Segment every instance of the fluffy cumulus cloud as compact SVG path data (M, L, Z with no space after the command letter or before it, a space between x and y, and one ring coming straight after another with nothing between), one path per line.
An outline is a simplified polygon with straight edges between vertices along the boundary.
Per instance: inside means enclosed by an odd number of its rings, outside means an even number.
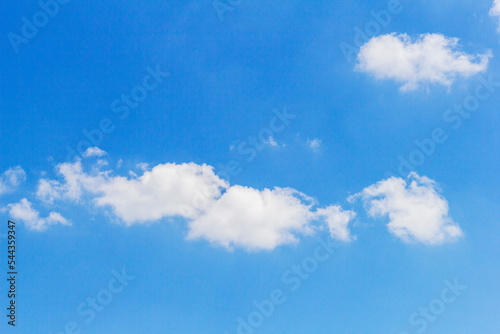
M296 234L308 234L312 232L311 223L316 217L311 210L312 200L304 195L290 188L280 188L259 190L236 185L231 187L201 215L192 220L189 224L190 230L187 238L205 238L211 242L231 248L235 245L250 249L273 249L282 244L294 243L298 241Z
M340 207L317 209L315 200L293 189L287 188L278 188L261 190L237 185L232 186L215 174L211 166L192 163L176 164L161 164L143 172L140 176L133 174L128 177L117 175L111 170L103 170L101 166L94 164L89 171L85 171L81 161L57 165L59 180L43 179L39 181L37 196L45 202L52 202L56 200L71 200L77 202L89 200L96 206L108 209L121 221L126 225L149 223L167 218L178 217L184 218L188 223L188 239L202 239L229 249L239 247L249 250L269 250L284 244L296 243L301 235L311 234L315 229L321 229L323 225L330 227L332 237L344 241L351 240L348 224L355 214Z
M53 211L45 218L41 217L38 211L34 209L29 201L25 197L18 203L12 204L8 204L9 214L12 219L22 221L28 229L37 231L41 231L46 230L49 226L57 224L67 225L71 224L67 220L58 213Z
M24 170L19 166L14 167L10 168L1 175L0 176L0 195L7 193L13 190L26 180L26 174Z
M410 38L407 34L397 34L393 33L371 38L359 51L357 69L370 74L379 79L390 79L402 84L401 91L414 90L421 86L429 84L439 84L449 87L457 77L468 77L487 70L489 59L493 55L489 51L484 54L471 55L459 50L459 39L448 37L441 34L424 34L415 39Z
M494 1L489 13L491 17L496 17L499 24L497 30L499 33L500 31L500 0L494 0Z
M110 207L115 215L127 225L149 222L172 216L194 217L219 195L222 189L227 188L227 183L214 174L212 167L205 165L198 165L193 163L181 164L161 164L156 166L149 171L144 171L143 175L128 177L113 175L111 171L103 171L95 167L87 173L83 169L81 160L73 163L65 163L58 165L57 170L63 181L43 179L39 181L37 196L48 203L58 199L68 199L79 202L89 195L97 206Z
M393 177L379 182L366 188L362 192L351 197L351 201L361 197L368 209L368 214L373 217L389 217L389 222L387 226L389 231L397 237L406 242L414 241L432 245L440 244L460 238L464 234L458 224L453 221L449 214L448 203L439 193L435 182L426 177L422 177L415 173L411 173L407 180L400 178Z
M135 178L130 178L119 176L106 176L86 188L96 195L94 200L97 205L111 207L115 215L128 224L149 222L158 220L166 217L181 216L187 218L192 218L197 216L215 201L220 195L222 190L228 187L227 183L214 174L213 167L206 165L198 165L193 163L173 164L159 164L150 171L145 171L142 176Z

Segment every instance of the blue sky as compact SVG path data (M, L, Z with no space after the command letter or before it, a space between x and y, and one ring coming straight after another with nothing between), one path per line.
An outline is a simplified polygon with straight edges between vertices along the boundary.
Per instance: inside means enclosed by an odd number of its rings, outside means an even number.
M2 14L0 122L0 208L3 257L7 259L5 234L8 218L17 221L18 295L16 329L8 325L3 311L2 330L23 333L398 333L495 333L500 324L495 311L499 308L499 231L498 112L500 83L498 16L492 1L402 1L388 23L379 25L371 12L385 12L397 5L389 1L303 2L299 1L241 2L115 2L84 3L73 0L59 7L32 38L23 37L23 16L30 22L41 9L37 1L4 4ZM258 306L278 290L283 293L270 315L252 325ZM297 289L287 279L300 277L291 267L317 263ZM368 23L381 28L356 46L356 27L364 31ZM414 174L400 173L401 158L410 163ZM345 59L341 45L354 47L354 59ZM107 302L92 312L88 297ZM453 302L445 302L453 293L449 285L459 286ZM432 141L426 154L417 144ZM336 245L330 255L324 243ZM89 143L85 133L93 133L94 143ZM2 310L9 301L3 291ZM457 104L465 116L453 112ZM67 152L81 150L78 157Z

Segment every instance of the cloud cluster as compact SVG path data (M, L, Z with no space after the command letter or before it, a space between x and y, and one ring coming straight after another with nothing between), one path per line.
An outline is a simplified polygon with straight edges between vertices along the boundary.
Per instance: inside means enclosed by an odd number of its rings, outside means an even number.
M1 175L0 176L0 195L13 191L17 187L26 180L26 174L24 170L19 166L14 167L10 168Z
M215 174L211 166L192 163L176 164L167 163L155 166L149 171L145 170L142 175L121 176L95 165L87 173L84 169L80 160L73 163L63 163L56 167L61 180L43 179L39 181L37 195L40 200L50 203L63 199L81 202L88 198L98 207L109 208L116 217L126 225L150 223L167 218L180 217L188 221L188 239L204 239L214 244L229 248L240 247L248 250L273 249L281 245L296 243L299 235L307 235L327 223L334 238L344 241L351 240L348 224L355 216L354 212L342 210L338 205L317 209L315 200L291 188L257 189L236 185L232 186Z
M449 215L448 202L439 194L435 182L426 177L422 177L415 173L411 173L407 180L400 178L393 177L379 182L366 188L362 192L352 196L351 200L361 197L368 209L368 214L373 217L382 217L386 216L389 218L388 229L392 234L406 242L416 241L426 244L434 245L455 240L463 235L462 231Z
M424 34L415 39L410 38L407 34L397 34L393 33L371 38L366 44L361 47L358 56L357 70L368 73L379 79L390 79L402 84L401 91L407 91L414 90L421 86L428 84L439 84L449 87L457 77L468 77L485 71L492 56L491 51L484 54L471 55L458 50L459 44L458 38L447 37L441 34Z
M353 211L344 209L338 205L319 207L316 200L292 188L257 189L238 185L231 185L214 173L213 166L190 163L177 164L173 163L160 164L151 168L145 164L141 164L142 176L131 172L127 177L115 173L104 160L99 160L84 167L82 159L71 163L61 163L56 168L59 177L55 179L41 179L38 184L37 195L38 199L48 204L60 201L91 204L109 212L123 225L146 224L176 217L186 221L188 226L187 239L192 240L201 239L228 249L241 248L248 250L271 250L281 245L297 243L301 237L327 228L332 238L346 243L357 238L351 234L350 226L356 215ZM368 215L375 218L388 216L389 221L387 225L389 232L406 242L416 241L426 244L439 244L455 240L463 235L462 229L449 216L448 203L440 194L435 182L412 172L407 180L394 177L375 183L347 200L363 199ZM25 222L29 229L41 231L54 224L70 224L58 213L52 212L45 218L41 218L39 212L32 208L31 203L25 198L18 203L8 205L10 216Z
M11 204L8 205L9 214L12 219L22 221L28 229L37 231L41 231L46 230L49 226L57 224L70 225L70 223L58 213L53 211L51 211L48 217L42 218L37 210L33 209L30 202L24 197L19 203Z

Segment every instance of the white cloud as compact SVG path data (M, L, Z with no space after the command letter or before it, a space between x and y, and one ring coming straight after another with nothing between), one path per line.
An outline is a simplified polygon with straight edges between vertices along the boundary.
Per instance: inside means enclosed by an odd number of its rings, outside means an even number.
M29 229L37 231L42 231L48 228L49 226L59 224L66 225L70 225L70 223L58 213L54 211L50 212L49 216L45 218L40 217L39 212L31 207L31 203L24 197L19 203L11 204L7 206L9 210L9 215L13 218L11 219L22 221L26 226Z
M343 210L340 206L336 205L332 205L325 208L321 208L317 210L317 216L325 219L328 225L331 237L343 241L350 241L356 238L351 236L348 224L353 220L356 215L353 211Z
M101 157L107 155L107 153L99 148L97 147L90 147L83 153L83 157L87 158L92 157Z
M64 180L62 183L54 180L40 180L37 193L38 197L47 201L62 198L70 199L79 202L85 194L89 194L97 206L106 206L111 207L116 216L128 225L153 221L170 216L192 217L209 204L215 197L220 195L222 189L228 186L226 182L215 175L212 166L191 164L159 164L139 177L135 176L130 178L112 175L111 171L103 171L94 168L91 173L84 172L80 160L73 163L65 163L58 165L57 170Z
M19 166L11 167L0 176L0 195L13 191L17 187L26 180L26 174L24 170Z
M104 171L94 168L88 173L84 171L80 161L71 164L65 163L58 165L58 171L64 181L48 180L40 180L37 195L47 201L66 198L79 202L87 195L97 207L109 208L126 225L153 222L177 216L187 219L189 228L188 239L205 239L212 243L228 248L241 247L249 250L272 249L281 245L297 242L300 235L306 235L312 232L317 223L327 221L333 237L345 241L350 241L350 235L347 225L354 214L340 209L325 208L319 213L313 210L314 200L295 190L288 188L280 188L259 190L236 185L232 186L215 174L211 166L191 163L179 164L160 164L138 176L126 177L114 175L111 171Z
M37 196L40 200L51 203L55 200L63 198L69 199L79 202L84 191L88 189L92 189L105 180L106 173L100 172L96 169L93 177L83 172L83 168L80 159L74 163L62 163L57 166L57 171L64 179L63 183L56 180L41 179L38 184Z
M103 159L98 159L96 165L100 168L108 165L109 164L107 160Z
M426 177L421 177L415 173L411 173L407 180L400 178L392 177L365 188L362 192L351 197L350 201L359 197L363 199L368 209L368 214L373 217L379 217L388 216L389 220L387 225L389 232L406 242L414 241L433 245L455 240L463 235L461 228L452 219L449 215L448 202L439 194L435 182Z
M231 187L215 202L204 212L189 223L190 230L188 235L189 239L203 238L227 248L238 246L248 249L273 249L280 245L298 242L297 235L312 233L311 224L315 216L310 210L312 205L309 199L302 194L290 188L276 188L272 190L267 189L261 190L236 185ZM301 200L306 198L306 203Z
M274 137L270 136L269 136L267 140L268 141L263 141L263 143L270 146L274 148L281 148L286 147L286 144L281 144L281 145L276 141Z
M278 144L272 136L270 136L268 140L268 144L273 147L277 147L278 145Z
M458 38L447 37L441 34L424 34L415 39L410 38L407 34L398 34L393 33L372 38L364 45L360 49L356 68L361 71L369 73L378 79L390 79L402 84L401 91L414 90L421 86L433 83L449 87L454 81L457 76L468 77L486 71L491 55L491 50L484 54L470 55L458 50L459 42Z
M191 163L185 164L168 164L156 165L151 171L147 171L140 177L131 179L119 176L105 176L101 174L102 180L96 180L96 184L86 188L96 195L94 199L97 206L110 206L117 217L129 225L136 223L155 221L166 217L179 216L190 218L197 215L215 200L220 195L222 190L228 187L227 183L214 174L212 166ZM89 177L82 174L81 178L85 180Z
M500 0L494 0L493 4L489 12L489 15L493 17L496 17L498 22L499 22L499 27L498 25L497 31L500 32Z
M149 164L147 163L138 163L137 165L136 163L136 167L141 170L144 171L148 170L149 168Z
M319 150L321 146L322 141L319 139L311 139L313 140L307 139L307 143L310 148L315 152L319 151Z
M56 200L61 198L63 190L61 185L58 181L43 179L41 179L38 184L37 192L36 194L38 199L48 203L52 203Z

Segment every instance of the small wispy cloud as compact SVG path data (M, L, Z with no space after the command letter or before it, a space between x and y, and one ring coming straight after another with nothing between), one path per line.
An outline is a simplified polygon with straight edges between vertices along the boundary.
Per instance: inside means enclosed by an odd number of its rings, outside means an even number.
M143 171L147 171L149 168L149 164L147 163L139 163L135 165L137 166L136 167L141 170Z
M319 151L320 148L322 144L322 141L319 139L307 139L307 144L312 150L316 152Z
M17 187L26 180L26 174L24 170L19 166L15 166L10 168L1 175L0 176L0 195L13 191Z
M83 157L85 158L94 157L101 157L107 155L107 153L101 149L97 147L90 147L83 153Z
M266 144L274 148L281 148L287 146L284 143L280 145L275 139L274 137L270 136L269 136L266 142L263 142Z

